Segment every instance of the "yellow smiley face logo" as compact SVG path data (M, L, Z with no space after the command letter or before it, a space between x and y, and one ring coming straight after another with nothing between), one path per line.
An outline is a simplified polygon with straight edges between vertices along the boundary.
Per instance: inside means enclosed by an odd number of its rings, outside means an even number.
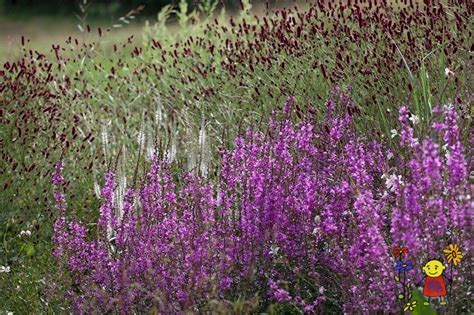
M429 277L437 277L441 276L445 268L446 268L440 261L436 260L430 260L432 261L428 261L423 268L422 268L425 274Z

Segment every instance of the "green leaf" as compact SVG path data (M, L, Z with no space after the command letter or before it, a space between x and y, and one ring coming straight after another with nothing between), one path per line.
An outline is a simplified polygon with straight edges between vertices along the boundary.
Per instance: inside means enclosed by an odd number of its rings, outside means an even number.
M32 257L34 255L35 251L34 245L30 243L26 244L25 243L22 247L22 251L29 257Z
M395 281L400 282L400 277L399 276L395 276Z
M437 313L435 309L434 309L432 305L424 305L423 303L427 301L427 300L424 296L418 289L414 289L412 292L413 300L417 300L417 306L411 314L414 315L436 315Z
M399 294L398 297L400 300L404 298L404 295L403 294Z

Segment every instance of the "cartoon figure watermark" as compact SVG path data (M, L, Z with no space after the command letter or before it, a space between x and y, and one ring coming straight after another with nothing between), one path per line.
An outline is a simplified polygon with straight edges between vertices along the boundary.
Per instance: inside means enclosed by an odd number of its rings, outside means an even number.
M392 249L392 253L396 260L396 264L393 270L397 271L397 275L395 276L395 280L400 283L402 287L402 291L398 295L398 299L403 300L405 304L404 312L413 311L417 306L417 300L411 301L412 297L411 293L410 286L407 280L407 275L408 271L412 270L413 266L411 260L407 258L408 254L408 248L400 245L401 246L396 246Z
M424 302L425 305L429 305L432 298L440 298L440 305L446 305L447 303L446 299L447 291L444 277L443 276L443 271L447 268L438 260L430 260L421 268L426 275L423 287L423 295L428 298L428 301Z
M451 291L453 284L454 280L453 273L453 266L455 267L462 261L463 257L463 256L458 245L456 244L450 244L447 248L443 250L443 252L448 263L450 268L450 275L451 283L450 283L448 295L451 296Z
M453 284L453 268L457 266L462 260L463 256L457 244L450 244L443 252L450 270L446 270L448 267L442 263L440 259L431 259L422 266L423 278L423 283L419 283L422 287L422 294L428 299L423 304L428 307L434 298L439 300L439 305L444 306L448 304L448 299L451 298L451 292ZM396 272L395 280L400 283L402 290L398 295L398 299L404 302L404 312L409 312L413 311L418 307L418 300L412 300L412 289L410 282L407 278L408 271L414 269L412 262L408 257L408 248L400 245L393 248L392 253L396 260L394 269Z

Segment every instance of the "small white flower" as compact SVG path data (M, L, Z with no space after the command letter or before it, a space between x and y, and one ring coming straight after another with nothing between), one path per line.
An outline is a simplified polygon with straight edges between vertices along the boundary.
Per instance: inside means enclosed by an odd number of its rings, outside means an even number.
M325 291L325 288L322 286L321 286L318 291L319 291L320 294L323 295Z
M216 205L219 206L222 204L222 194L220 190L218 189L216 196Z
M149 145L148 147L147 145L147 157L149 161L153 160L153 159L155 155L155 148L154 150L153 146Z
M269 252L270 255L275 256L278 254L279 249L280 248L275 245L272 245Z
M139 131L137 137L137 144L138 142L140 152L144 152L143 151L145 147L146 141L146 136L144 130L143 132L143 127L142 130Z
M25 236L31 236L31 231L27 230L22 230L19 235L20 237Z
M321 221L321 217L318 215L317 214L314 218L314 222L317 223L319 223Z
M101 134L102 144L102 148L105 160L107 161L108 159L109 138L108 134L107 127L106 125L105 125L102 126Z
M391 132L391 138L395 138L398 134L397 130L395 129L393 129L389 132Z
M94 191L96 195L96 197L100 199L101 197L101 189L99 185L95 180L94 178Z
M453 71L448 68L445 68L445 76L447 77L454 76L455 74Z
M0 273L9 273L10 271L10 266L0 266Z
M448 104L443 105L443 108L446 110L451 110L453 109L453 105L452 103L448 103Z
M394 192L397 182L398 184L402 183L401 178L402 178L401 175L395 175L395 174L388 176L384 174L381 178L385 178L385 182L386 188L392 192Z
M162 98L158 97L156 110L155 115L155 122L157 126L161 126L163 122L162 104L161 99Z
M410 115L412 116L408 119L414 124L412 125L417 125L420 120L420 118L416 115Z
M12 315L15 314L11 311L7 311L7 315Z
M40 297L40 301L46 305L47 307L49 305L47 301L44 299Z

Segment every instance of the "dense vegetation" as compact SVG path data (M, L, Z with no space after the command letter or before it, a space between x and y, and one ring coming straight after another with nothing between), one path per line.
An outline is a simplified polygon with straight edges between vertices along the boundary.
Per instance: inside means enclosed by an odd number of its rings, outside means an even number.
M5 63L0 71L0 186L0 240L0 311L29 312L205 312L366 312L402 310L417 301L419 309L429 310L417 290L422 266L432 257L440 257L449 244L458 244L465 255L469 254L472 203L469 178L472 112L473 5L468 1L339 1L319 1L307 6L283 9L254 16L249 2L243 1L239 16L229 17L216 1L204 1L191 10L183 0L177 7L164 6L154 23L145 26L141 45L133 46L131 39L120 45L107 45L110 30L89 28L86 18L81 21L82 38L69 37L46 53L32 50L25 41L23 58ZM449 300L447 312L469 312L469 255L458 265L451 264ZM407 255L413 268L393 270L400 257ZM122 27L141 12L137 8L119 20ZM408 247L408 254L392 256L393 246ZM100 34L99 42L88 41L90 33ZM177 16L177 25L166 24L171 15Z

